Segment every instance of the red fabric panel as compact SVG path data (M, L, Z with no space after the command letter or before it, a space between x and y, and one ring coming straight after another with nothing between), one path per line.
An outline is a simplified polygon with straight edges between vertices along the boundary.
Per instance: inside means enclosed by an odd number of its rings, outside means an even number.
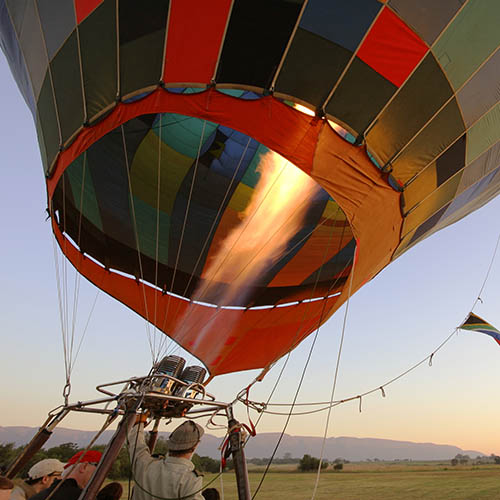
M163 75L163 81L167 83L209 83L214 73L230 9L231 0L171 0L167 38L165 63Z
M212 89L197 94L175 94L159 88L141 100L127 104L121 103L104 119L94 126L83 129L69 148L59 154L53 173L47 183L50 198L62 173L72 161L107 133L124 123L140 115L151 113L171 112L206 119L232 128L248 135L280 154L307 173L310 172L318 134L324 122L316 118L304 114L270 96L255 100L245 100L232 97Z
M357 56L376 71L398 87L402 84L427 52L428 48L418 35L411 30L401 19L388 8L384 8L378 17L358 51Z
M97 7L104 1L102 0L75 0L75 9L77 21L77 24L79 24Z

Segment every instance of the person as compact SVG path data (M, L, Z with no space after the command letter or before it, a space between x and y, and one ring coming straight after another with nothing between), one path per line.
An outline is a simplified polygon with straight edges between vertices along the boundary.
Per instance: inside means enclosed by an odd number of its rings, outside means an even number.
M205 488L207 489L203 490L202 494L205 500L220 500L220 496L219 491L215 488Z
M44 500L50 495L50 500L77 500L92 476L102 456L101 452L93 450L89 450L85 452L81 451L72 456L68 461L64 467L64 471L62 475L62 480L58 481L54 481L50 487L34 495L30 500Z
M9 478L2 476L0 476L0 500L8 500L12 491L14 484Z
M168 455L164 458L153 458L144 438L144 427L145 415L139 415L135 424L129 432L128 437L129 452L132 465L133 477L135 484L132 500L150 500L152 496L167 498L181 498L185 500L205 500L201 493L202 487L202 475L196 471L191 458L204 433L203 427L192 421L186 421L177 427L170 435L167 441L168 447Z
M10 496L10 500L26 500L43 490L51 486L55 479L60 478L64 468L64 464L56 459L50 458L39 461L30 468L28 472L28 478L23 481L16 482L13 490Z

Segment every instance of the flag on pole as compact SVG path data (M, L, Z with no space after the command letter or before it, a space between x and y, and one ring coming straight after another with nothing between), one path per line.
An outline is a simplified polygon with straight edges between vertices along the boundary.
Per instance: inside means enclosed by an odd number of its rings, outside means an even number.
M500 331L487 322L483 319L476 315L471 312L468 317L464 322L459 328L465 330L474 331L486 334L490 336L500 345Z

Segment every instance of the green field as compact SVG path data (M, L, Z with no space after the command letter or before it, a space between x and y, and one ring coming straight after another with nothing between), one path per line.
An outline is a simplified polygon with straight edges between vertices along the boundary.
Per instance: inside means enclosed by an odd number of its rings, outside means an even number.
M347 464L342 472L328 470L321 473L318 490L315 499L320 500L413 500L474 500L479 499L500 500L500 465L460 466L453 467L448 464L435 463L415 463ZM297 473L292 466L275 466L268 474L256 498L263 500L279 499L298 500L311 498L316 478L316 473ZM224 499L229 500L237 500L235 477L232 472L223 473ZM250 467L249 478L253 494L262 476L263 467ZM209 486L221 489L220 478ZM206 474L204 484L214 478L214 474Z

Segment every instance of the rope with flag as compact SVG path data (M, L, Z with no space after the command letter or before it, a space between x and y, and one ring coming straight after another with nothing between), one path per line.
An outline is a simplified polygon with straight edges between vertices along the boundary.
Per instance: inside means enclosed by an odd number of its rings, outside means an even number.
M471 312L467 318L462 324L459 328L463 330L474 331L486 334L490 336L500 345L500 331L480 317L475 314Z

